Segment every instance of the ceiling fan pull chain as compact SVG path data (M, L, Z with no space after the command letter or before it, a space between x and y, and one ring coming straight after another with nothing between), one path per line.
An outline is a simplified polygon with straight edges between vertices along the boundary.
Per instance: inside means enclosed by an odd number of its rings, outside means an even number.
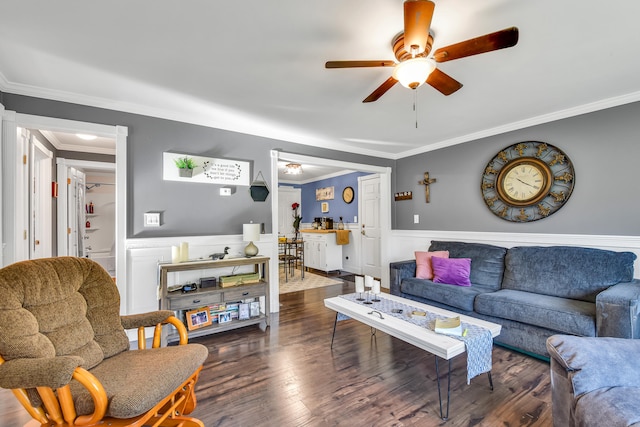
M417 89L415 89L413 90L414 96L414 100L413 107L415 114L415 124L416 130L418 127L418 121L417 102Z

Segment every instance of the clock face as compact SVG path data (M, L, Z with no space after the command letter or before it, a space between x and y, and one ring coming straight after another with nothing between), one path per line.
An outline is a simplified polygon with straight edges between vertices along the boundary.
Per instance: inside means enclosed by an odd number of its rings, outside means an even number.
M500 197L517 206L525 206L537 202L546 196L551 182L551 170L545 163L533 158L521 158L512 161L502 169L497 179L497 189Z
M557 211L565 204L572 192L574 186L575 174L571 160L559 149L543 142L529 141L509 146L497 153L485 168L481 184L481 189L485 203L494 214L505 220L515 222L529 222L545 218Z
M353 201L354 197L354 191L352 187L346 187L343 191L342 196L345 203L349 204Z

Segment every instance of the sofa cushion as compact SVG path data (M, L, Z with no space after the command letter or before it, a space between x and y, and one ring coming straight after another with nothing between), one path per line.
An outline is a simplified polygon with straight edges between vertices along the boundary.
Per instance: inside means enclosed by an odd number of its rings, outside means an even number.
M434 277L432 282L437 283L442 283L463 286L472 286L469 278L471 265L471 258L435 258L433 262Z
M471 263L470 282L474 285L484 285L490 290L496 290L500 289L504 270L504 260L507 250L506 248L485 244L460 242L432 241L428 251L449 251L449 258L471 258Z
M416 273L415 277L421 279L433 279L433 273L431 257L447 258L449 257L448 251L425 252L423 251L415 251L416 265Z
M596 329L595 320L595 304L587 302L520 291L505 289L499 291L481 294L476 298L474 307L476 312L487 315L508 319L573 335L588 336L595 336Z
M473 310L474 300L479 293L483 291L482 287L472 287L454 286L447 284L436 283L423 279L409 278L402 281L401 288L401 293L411 296L415 296L429 300L434 301L464 310L469 312Z
M532 247L515 247L508 250L505 259L505 270L502 288L525 291L540 294L574 299L591 302L595 302L596 295L603 290L617 283L631 281L633 277L633 265L636 255L630 252L616 252L590 248L557 246L549 247L530 246Z

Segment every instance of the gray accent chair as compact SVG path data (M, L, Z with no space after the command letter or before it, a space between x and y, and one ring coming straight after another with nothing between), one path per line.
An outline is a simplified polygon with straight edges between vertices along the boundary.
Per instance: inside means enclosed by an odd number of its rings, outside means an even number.
M633 339L590 337L580 337L564 335L555 335L548 338L546 346L551 359L552 409L554 427L598 427L602 426L613 427L640 426L640 341Z

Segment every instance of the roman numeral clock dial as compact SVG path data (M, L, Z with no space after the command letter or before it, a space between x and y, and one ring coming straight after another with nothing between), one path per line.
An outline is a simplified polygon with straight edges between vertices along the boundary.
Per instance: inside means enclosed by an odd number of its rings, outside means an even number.
M562 207L567 201L573 190L575 178L574 168L566 154L556 147L542 142L529 141L514 144L498 152L484 169L481 184L483 198L489 209L497 216L505 220L515 222L529 222L548 217Z

